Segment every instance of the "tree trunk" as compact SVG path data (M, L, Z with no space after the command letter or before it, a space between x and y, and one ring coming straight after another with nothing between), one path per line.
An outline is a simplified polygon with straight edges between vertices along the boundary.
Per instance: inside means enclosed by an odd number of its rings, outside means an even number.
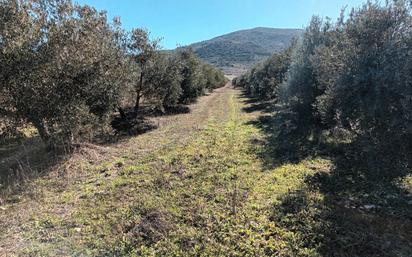
M139 91L137 93L135 106L134 108L135 112L137 112L140 106L140 101L141 95Z
M135 109L134 107L136 114L138 110L140 105L141 93L143 86L143 80L144 76L143 73L141 73L139 83L139 85L136 91L137 95L136 96Z
M118 107L118 109L120 116L122 119L126 119L127 117L126 118L126 114L123 109L124 108Z
M46 124L41 120L34 120L36 121L32 121L32 123L37 130L39 134L40 137L44 143L48 151L50 151L54 150L54 146L50 133L47 128Z

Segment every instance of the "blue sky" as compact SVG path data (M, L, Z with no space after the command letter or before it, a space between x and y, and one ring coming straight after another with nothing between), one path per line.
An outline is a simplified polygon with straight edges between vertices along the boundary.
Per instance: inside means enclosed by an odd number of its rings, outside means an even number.
M178 45L184 45L208 39L237 30L258 27L293 28L302 28L307 25L312 15L328 16L334 19L338 17L342 6L350 8L359 6L365 1L357 0L242 0L73 0L80 4L88 4L100 10L106 10L110 18L120 16L124 28L129 29L136 27L143 27L148 29L153 37L163 37L162 44L163 48L168 49L174 48Z

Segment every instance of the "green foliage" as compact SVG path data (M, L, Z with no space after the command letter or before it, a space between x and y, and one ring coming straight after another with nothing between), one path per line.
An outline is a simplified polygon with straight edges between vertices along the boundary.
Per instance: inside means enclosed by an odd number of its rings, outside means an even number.
M181 85L182 89L182 93L180 97L180 102L185 104L193 102L196 98L204 93L204 89L203 85L205 83L201 73L201 63L192 50L193 49L183 49L178 51L178 56L179 60L182 65L181 74L183 79Z
M122 30L118 18L112 23L108 23L106 14L90 7L74 4L69 0L62 1L54 0L8 0L0 2L0 113L1 117L0 134L5 135L16 131L17 127L27 124L33 125L48 148L54 150L56 146L67 146L98 134L109 124L109 120L116 109L122 110L130 95L134 95L134 119L142 99L151 104L166 108L182 103L191 103L206 90L225 85L223 73L210 66L205 66L192 52L164 55L159 50L157 39L151 41L149 32L142 29L134 29L129 33ZM135 94L129 94L133 90Z
M70 1L16 1L10 0L0 2L1 21L0 34L0 58L1 82L0 95L3 100L0 104L0 108L8 117L29 122L35 126L42 138L49 147L53 147L58 143L70 143L100 124L104 124L109 113L119 102L124 84L125 64L122 51L118 46L115 35L118 24L111 25L107 23L106 15L86 6L73 5Z
M226 80L224 74L211 65L207 64L203 64L202 67L202 73L205 79L205 83L204 87L210 91L212 91L217 88L222 87L226 82Z
M155 63L148 75L147 82L151 89L146 95L146 97L155 101L157 105L161 108L165 108L172 107L178 104L179 99L182 92L181 84L182 82L181 68L181 64L179 60L175 54L157 54Z
M368 167L374 171L387 170L392 173L392 168L402 169L412 152L411 142L412 136L412 90L412 55L410 50L412 39L412 16L412 6L405 1L395 1L384 6L368 3L356 11L352 12L348 20L337 24L332 32L336 43L331 44L329 52L335 53L340 58L335 61L335 65L328 65L328 56L320 54L318 63L323 63L322 73L334 74L334 78L321 84L325 92L323 96L317 99L316 105L322 118L328 124L334 124L348 130L356 136L356 142L364 153L364 157Z
M183 79L181 83L182 93L179 100L180 103L185 104L192 103L207 90L212 90L219 87L224 86L226 81L223 73L212 66L204 63L197 57L191 48L186 49L178 49L177 55L181 66L181 74Z
M342 15L336 23L326 22L317 17L313 18L300 41L292 51L289 69L267 70L271 65L271 60L257 66L245 75L234 80L235 84L244 88L251 95L266 98L274 97L282 106L277 115L279 132L276 138L282 151L288 148L302 149L305 145L321 144L323 135L346 134L350 140L355 151L354 155L362 155L362 161L371 171L381 175L383 171L400 170L411 163L412 114L412 69L412 57L410 49L412 38L411 4L406 1L388 1L385 5L369 2L358 9L353 9L347 19ZM275 78L277 86L271 85L269 78ZM266 88L277 89L274 94ZM279 57L274 56L272 61Z
M150 95L153 91L152 83L147 83L148 78L149 74L154 72L158 67L156 62L159 39L151 40L149 39L150 34L147 30L141 29L133 29L128 40L127 46L128 52L131 56L134 61L134 64L137 66L132 74L132 78L136 94L135 107L136 112L139 109L141 98Z
M249 72L239 78L236 78L232 83L236 85L244 88L249 95L260 98L265 100L276 99L278 98L279 90L280 86L284 80L288 70L290 66L291 58L291 54L297 42L293 41L291 46L279 54L275 54L263 63L257 65Z

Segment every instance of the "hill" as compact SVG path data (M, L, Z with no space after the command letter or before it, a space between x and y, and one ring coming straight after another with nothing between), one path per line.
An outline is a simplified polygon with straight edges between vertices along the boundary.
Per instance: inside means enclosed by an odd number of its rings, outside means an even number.
M237 31L208 40L192 44L191 46L200 58L209 63L214 65L223 70L229 75L239 75L251 67L255 64L284 49L288 46L293 38L298 37L302 34L302 30L298 29L287 29L265 28L260 27L251 29Z

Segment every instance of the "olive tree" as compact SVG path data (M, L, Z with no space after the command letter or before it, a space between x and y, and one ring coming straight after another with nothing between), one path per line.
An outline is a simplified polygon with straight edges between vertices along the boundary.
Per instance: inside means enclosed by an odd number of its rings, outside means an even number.
M162 109L166 109L174 106L178 104L180 97L182 93L181 83L183 78L180 72L181 68L181 65L178 58L176 54L161 54L157 54L152 68L149 73L147 77L147 88L148 88L146 96L151 99L154 99L156 104Z
M198 97L204 92L205 82L204 78L202 75L202 69L201 62L195 54L192 49L181 49L177 52L181 68L182 81L181 83L182 93L180 97L179 102L185 104L193 102Z
M155 68L154 67L159 48L159 39L151 40L150 35L148 31L144 29L133 29L131 33L130 40L128 47L128 52L134 60L137 66L134 73L136 76L134 83L135 90L136 94L135 107L136 112L139 108L141 99L145 94L150 94L150 90L149 83L146 83L147 78L152 71L150 70Z
M254 97L258 97L264 100L268 100L273 99L277 101L279 94L280 86L284 81L290 66L291 58L291 54L296 45L294 40L291 45L286 49L282 52L273 54L271 57L262 63L257 64L253 69L235 80L233 83L238 86L243 87L250 95Z
M224 86L226 81L224 74L219 70L209 64L203 64L202 67L202 73L205 79L205 88L209 90L210 91L212 91L217 88Z
M332 115L336 124L348 130L354 135L356 142L362 151L369 168L375 171L402 165L411 155L412 115L412 30L411 5L404 1L390 1L383 5L369 2L358 9L352 11L348 19L337 26L335 34L337 39L319 58L319 63L324 63L321 74L328 74L329 79L324 96L318 100L317 105L324 119L330 121Z
M91 7L75 5L70 1L44 0L8 0L1 2L0 7L0 49L1 83L0 94L4 101L0 105L2 112L15 119L20 119L30 123L38 130L40 136L48 147L52 150L58 143L71 144L85 133L93 132L96 128L105 123L108 115L118 103L121 97L126 70L124 53L116 40L115 31L116 24L112 25L108 24L105 13L100 13Z

